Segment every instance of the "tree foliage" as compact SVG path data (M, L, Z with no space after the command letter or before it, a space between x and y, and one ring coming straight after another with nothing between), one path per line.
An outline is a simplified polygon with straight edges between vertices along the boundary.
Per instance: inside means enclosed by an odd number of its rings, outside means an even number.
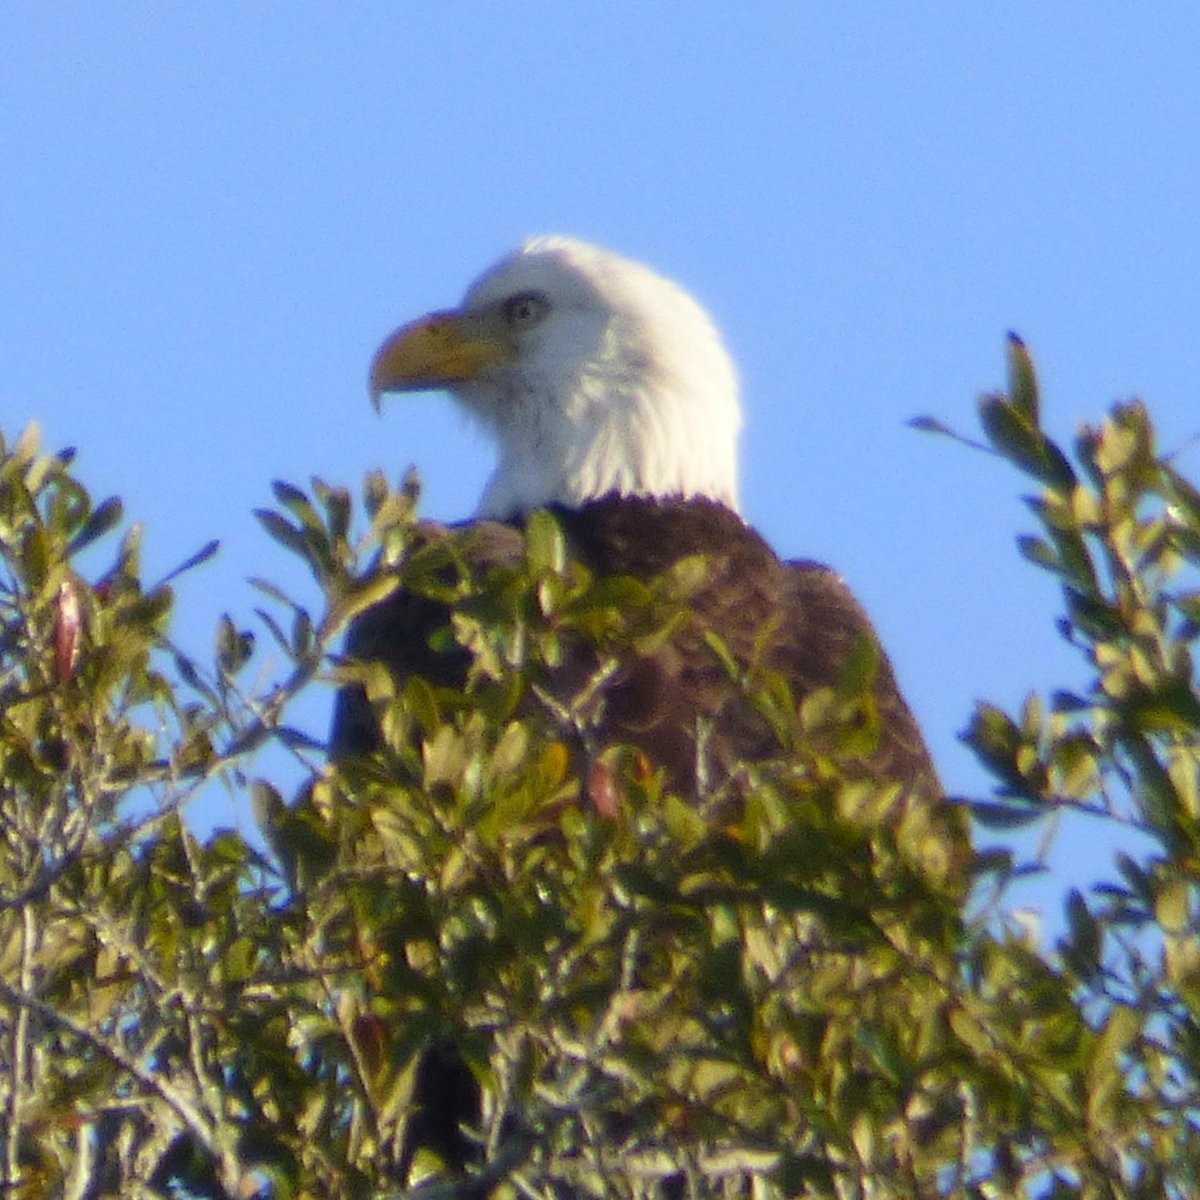
M1036 531L1020 538L1020 552L1062 584L1061 630L1090 668L1086 690L1030 697L1018 715L981 703L965 735L996 782L972 807L983 828L1036 824L1073 809L1144 835L1093 888L1066 896L1063 939L1045 948L1002 915L1003 888L1021 866L1002 848L976 857L977 893L991 903L969 915L938 824L896 806L894 789L859 772L852 679L796 709L777 680L746 688L780 733L779 759L744 768L686 803L640 755L590 745L595 688L562 705L539 686L572 638L596 645L601 671L627 647L669 636L687 599L687 570L654 586L594 578L568 558L553 519L533 523L523 564L471 578L453 539L415 539L415 488L368 477L357 505L343 488L278 484L264 530L311 568L320 603L301 605L265 581L256 632L288 665L281 680L258 687L256 637L228 617L218 625L211 662L195 662L170 642L171 580L147 586L117 501L92 502L67 455L42 453L33 430L0 453L0 1176L12 1197L131 1197L666 1196L840 1197L1187 1196L1200 1192L1197 882L1200 877L1200 707L1191 655L1200 623L1200 494L1156 447L1143 405L1120 404L1065 451L1044 432L1029 355L1013 341L1008 389L980 404L986 445L1030 480ZM454 599L452 631L474 664L461 691L341 659L340 638L352 617L399 585ZM414 1089L428 1047L453 1046L485 1094L471 1176L453 1177L428 1145L414 1155ZM315 685L363 681L379 716L384 744L370 756L329 765L319 742L288 723L291 701ZM263 838L190 831L180 810L199 790L221 784L251 791ZM307 782L294 797L253 772L263 747L278 746L305 766Z

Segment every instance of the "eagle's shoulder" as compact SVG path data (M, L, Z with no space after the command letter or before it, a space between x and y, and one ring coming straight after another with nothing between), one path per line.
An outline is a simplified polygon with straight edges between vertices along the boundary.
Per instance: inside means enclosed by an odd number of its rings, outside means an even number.
M789 560L783 564L788 594L786 640L784 648L788 672L798 693L835 682L849 657L868 647L873 657L873 695L880 731L879 745L871 760L872 769L883 779L910 781L917 791L931 797L941 795L941 788L921 730L899 687L892 664L863 605L838 573L824 564L810 560Z
M864 607L839 573L824 563L806 559L792 559L781 562L781 584L784 594L784 603L791 619L824 645L840 648L847 641L862 638L879 643L874 627Z
M650 579L686 557L705 556L718 572L735 563L744 567L752 563L779 567L778 559L762 537L735 512L720 501L699 497L651 497L610 495L574 508L557 507L552 510L562 527L573 554L598 571Z

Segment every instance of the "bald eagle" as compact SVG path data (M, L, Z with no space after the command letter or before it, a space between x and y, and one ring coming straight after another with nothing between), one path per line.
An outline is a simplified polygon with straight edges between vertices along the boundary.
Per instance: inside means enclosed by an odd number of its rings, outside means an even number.
M704 577L689 598L690 618L667 645L633 656L608 679L598 742L636 746L682 795L726 775L736 764L778 757L779 743L706 635L714 632L737 663L756 662L786 680L797 702L840 679L851 657L866 644L876 655L871 699L877 735L858 765L871 776L900 786L904 805L941 806L941 789L922 736L863 610L836 573L815 562L781 560L738 511L736 443L742 420L736 372L712 320L691 295L647 267L576 239L546 236L529 239L472 283L459 307L433 313L398 329L380 347L369 370L372 400L397 392L445 390L492 435L499 456L465 545L479 567L522 560L524 523L535 510L550 509L559 521L571 554L596 573L653 581L685 557L701 557ZM357 618L347 641L351 657L384 661L400 680L413 674L462 686L469 659L432 636L452 618L444 603L401 590ZM439 1047L422 1063L423 1129L417 1136L459 1167L469 1153L457 1126L476 1112L473 1085L450 1047ZM348 685L339 696L332 741L335 757L370 751L380 740L375 716L362 688ZM420 535L431 540L454 536L454 530L427 523Z
M687 292L643 265L573 238L546 236L530 238L473 282L459 307L433 313L398 329L381 345L370 368L370 393L376 404L388 393L445 389L494 437L499 461L479 504L470 545L481 566L521 559L521 526L531 511L547 507L558 517L573 555L595 572L653 580L685 557L703 555L707 576L689 601L695 619L667 648L627 666L609 682L608 727L599 739L633 743L685 790L696 783L698 728L706 729L705 766L718 776L735 763L778 754L778 742L749 706L703 634L715 630L737 662L757 656L787 680L797 701L838 679L849 655L865 643L878 650L877 638L861 606L835 572L816 562L781 560L738 512L736 442L742 419L735 369L712 320ZM400 678L412 673L456 683L464 662L431 649L429 636L450 619L443 605L401 591L359 618L347 641L350 655L385 661ZM903 784L913 798L935 799L941 792L924 740L884 655L879 651L874 691L879 735L866 764L878 778ZM377 741L374 718L361 687L348 687L339 698L332 743L336 755L367 751ZM428 524L425 537L448 536L446 528Z

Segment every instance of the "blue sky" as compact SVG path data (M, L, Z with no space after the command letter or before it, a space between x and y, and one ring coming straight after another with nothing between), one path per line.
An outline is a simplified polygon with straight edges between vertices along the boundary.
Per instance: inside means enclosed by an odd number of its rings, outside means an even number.
M1078 680L1079 666L1053 630L1054 585L1017 559L1013 535L1027 527L1017 478L990 459L905 428L906 418L928 411L970 430L977 394L1002 382L1004 331L1022 332L1041 367L1050 426L1064 436L1123 396L1143 394L1169 447L1198 432L1200 286L1200 9L1106 4L990 5L408 2L404 3L205 5L7 3L0 12L0 423L8 436L36 417L50 446L78 445L82 475L97 494L118 493L145 527L150 578L217 536L221 558L181 583L177 639L202 654L221 610L246 620L258 598L244 580L257 573L300 587L303 581L248 514L268 501L271 478L357 483L369 467L422 469L428 514L451 519L469 513L488 473L489 448L442 397L392 400L379 419L366 400L365 369L378 340L400 321L456 300L477 272L528 232L573 232L647 261L692 289L716 315L739 364L744 387L743 510L784 555L824 558L843 573L873 614L951 790L980 794L984 777L957 739L977 696L1014 706L1027 691ZM197 819L251 822L246 805L215 802ZM1100 860L1108 849L1085 841L1069 858Z

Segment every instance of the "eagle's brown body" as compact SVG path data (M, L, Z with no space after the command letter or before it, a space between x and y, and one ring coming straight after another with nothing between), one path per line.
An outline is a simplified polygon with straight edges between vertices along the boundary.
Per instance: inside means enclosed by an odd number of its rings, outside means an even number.
M897 686L891 668L860 605L833 571L816 563L780 561L762 538L735 514L716 502L607 497L574 510L555 510L573 555L599 575L628 575L648 583L685 557L704 556L705 578L688 602L692 617L667 645L624 665L607 684L599 744L633 743L682 790L694 789L701 757L696 744L697 729L704 729L703 769L712 783L736 763L778 756L779 743L706 639L707 631L717 634L739 666L764 668L785 678L797 703L819 688L837 684L850 655L868 643L878 655L873 689L879 736L864 764L873 776L905 785L905 791L932 801L940 794L937 779L918 727ZM352 656L385 662L400 680L415 673L438 683L463 684L467 654L439 652L430 646L432 635L450 621L446 605L402 590L357 619L346 648ZM377 740L375 721L362 689L351 687L339 697L332 744L336 755L370 750ZM476 522L467 545L477 568L520 560L524 545L519 527L497 522ZM427 537L450 536L445 527L428 526Z

